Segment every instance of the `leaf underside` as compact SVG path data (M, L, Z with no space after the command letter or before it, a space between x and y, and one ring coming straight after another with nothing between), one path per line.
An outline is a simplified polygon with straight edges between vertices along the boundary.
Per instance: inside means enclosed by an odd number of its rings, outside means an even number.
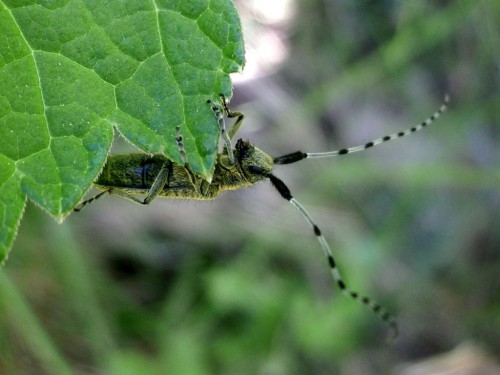
M169 159L182 163L175 140L175 127L180 126L189 163L195 173L207 179L211 177L217 151L219 131L215 117L205 101L218 98L218 93L231 94L230 73L241 70L244 60L244 49L238 16L230 0L135 1L63 0L2 0L0 4L0 262L6 258L23 211L27 197L60 221L71 211L91 185L104 163L114 135L113 128L134 145L148 153L164 153Z

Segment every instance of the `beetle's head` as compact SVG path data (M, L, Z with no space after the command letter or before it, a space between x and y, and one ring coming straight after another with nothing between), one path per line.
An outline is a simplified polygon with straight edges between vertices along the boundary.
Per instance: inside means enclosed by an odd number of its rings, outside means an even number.
M235 146L234 153L235 158L238 162L245 177L251 182L256 182L264 179L268 177L272 170L274 165L273 158L269 155L251 144L247 141L244 141L239 138Z

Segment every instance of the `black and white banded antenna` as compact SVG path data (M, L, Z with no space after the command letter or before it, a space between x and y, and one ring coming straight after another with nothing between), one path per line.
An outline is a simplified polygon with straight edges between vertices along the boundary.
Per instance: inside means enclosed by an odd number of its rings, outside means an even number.
M274 158L274 164L289 164L297 162L304 159L322 158L331 157L350 154L356 152L365 150L385 142L391 141L414 133L419 131L426 127L439 118L442 113L446 111L449 101L449 95L446 94L443 102L439 109L428 118L419 124L408 129L373 140L362 145L341 149L333 151L312 153L306 153L299 151Z
M343 294L361 303L378 315L380 319L390 326L393 332L392 338L396 338L399 334L398 325L394 317L379 304L369 298L349 289L343 280L337 267L331 248L319 228L305 208L292 196L290 191L282 180L270 173L269 172L266 176L283 198L289 201L303 216L311 227L324 252L328 262L332 276L336 284ZM447 108L450 96L446 95L440 108L428 118L419 124L411 128L376 139L362 145L328 152L312 153L306 153L299 151L274 158L274 164L291 164L307 158L316 158L331 157L347 154L364 150L380 144L386 142L412 134L428 126L440 116Z
M362 296L358 293L348 289L340 274L338 269L330 247L317 224L313 220L311 216L303 206L292 196L290 191L283 181L272 174L268 173L267 176L273 185L283 198L287 200L296 208L297 208L312 228L317 239L318 239L328 261L331 273L336 284L342 292L342 293L366 306L379 316L381 320L388 324L392 331L392 339L396 338L399 334L398 325L394 317L377 303L368 297Z

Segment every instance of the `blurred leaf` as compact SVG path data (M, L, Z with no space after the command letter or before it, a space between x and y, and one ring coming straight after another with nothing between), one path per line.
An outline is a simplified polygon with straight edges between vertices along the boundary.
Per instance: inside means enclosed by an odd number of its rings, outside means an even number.
M37 355L42 364L54 374L67 375L72 373L70 367L54 343L52 339L42 327L38 318L33 312L24 297L18 290L16 285L2 272L0 272L0 305L2 308L2 318L9 317L9 321L14 323L23 334L26 340L26 345L32 349Z
M163 153L170 159L181 163L175 140L175 127L180 125L189 162L194 172L205 178L210 178L214 167L219 134L215 119L206 101L224 92L229 98L231 91L230 73L242 68L244 52L239 19L231 1L207 0L147 2L143 0L102 2L93 0L81 1L50 1L39 5L32 1L11 1L0 2L0 230L0 261L5 259L14 237L27 196L59 221L67 215L88 189L103 165L113 138L113 126L129 141L147 153Z

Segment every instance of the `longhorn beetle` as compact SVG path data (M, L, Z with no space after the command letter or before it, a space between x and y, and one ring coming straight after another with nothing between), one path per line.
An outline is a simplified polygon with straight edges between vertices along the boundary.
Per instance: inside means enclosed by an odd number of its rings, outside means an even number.
M206 200L215 199L222 190L235 190L250 186L262 180L268 179L281 196L292 204L300 212L311 227L325 254L334 280L340 290L349 297L365 305L393 329L393 337L398 336L398 326L393 316L371 299L348 289L339 272L330 247L321 231L305 208L294 198L285 183L272 173L274 165L291 164L304 159L331 157L348 154L370 148L379 144L409 135L423 129L439 117L447 108L449 98L446 94L443 104L437 111L424 121L412 128L382 137L358 146L328 152L308 153L298 151L274 158L246 141L238 139L233 150L231 141L244 121L244 113L231 111L225 98L221 93L219 105L210 100L206 103L211 107L216 117L224 144L224 151L218 154L212 181L209 182L195 175L190 169L183 143L183 139L179 132L179 127L176 128L176 141L183 165L179 165L161 155L150 155L138 153L122 155L110 155L101 173L93 185L103 191L92 198L82 202L74 210L79 211L88 204L106 194L114 194L143 205L148 205L157 197ZM228 133L225 127L224 116L237 119ZM139 200L136 195L146 197Z

